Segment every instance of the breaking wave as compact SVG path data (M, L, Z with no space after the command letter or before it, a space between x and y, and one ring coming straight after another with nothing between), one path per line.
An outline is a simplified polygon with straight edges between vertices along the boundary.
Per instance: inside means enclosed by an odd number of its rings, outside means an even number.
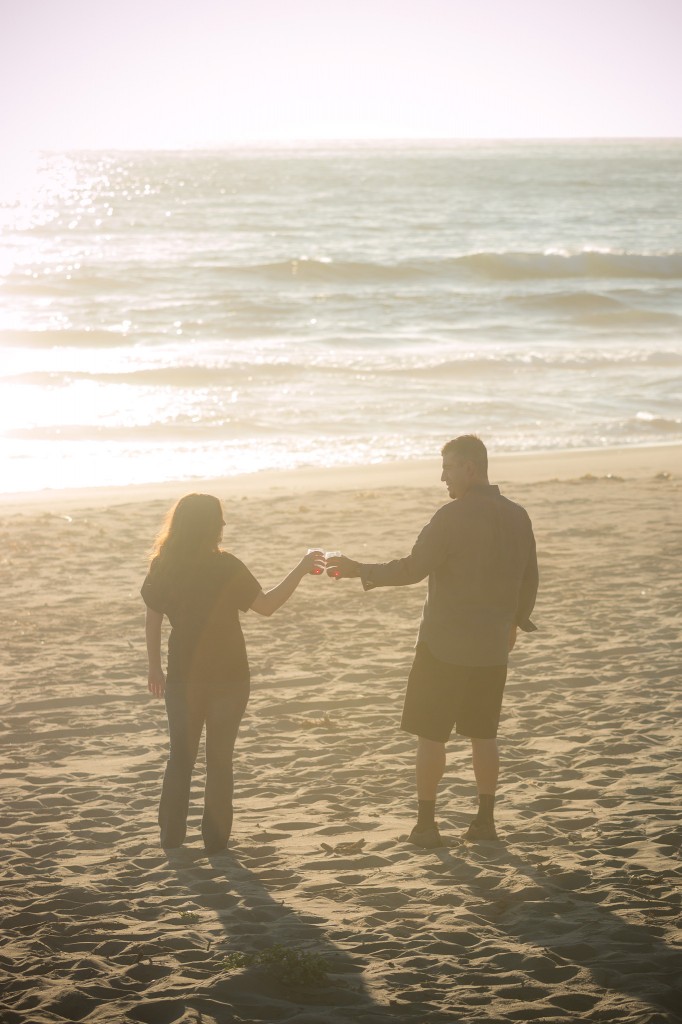
M358 284L427 282L468 274L498 280L569 278L585 278L606 279L611 278L682 279L682 252L658 254L587 250L577 253L529 252L518 251L496 252L478 252L441 259L425 259L403 260L393 263L322 260L303 258L244 266L224 267L223 274L255 276L274 281L292 280Z

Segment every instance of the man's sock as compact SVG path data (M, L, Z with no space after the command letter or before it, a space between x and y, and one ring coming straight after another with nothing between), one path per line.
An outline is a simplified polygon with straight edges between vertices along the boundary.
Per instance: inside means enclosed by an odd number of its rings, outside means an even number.
M494 819L494 811L495 795L485 794L479 794L478 800L479 800L478 812L475 820L481 823L486 822L492 823Z
M417 828L422 829L434 824L435 818L435 805L436 801L422 800L418 800L418 813Z

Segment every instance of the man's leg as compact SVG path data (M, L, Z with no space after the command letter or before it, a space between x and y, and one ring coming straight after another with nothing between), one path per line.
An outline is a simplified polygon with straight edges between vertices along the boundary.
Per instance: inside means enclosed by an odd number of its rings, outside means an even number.
M425 643L419 642L409 676L401 724L404 730L418 737L416 772L418 803L418 821L409 837L409 841L426 849L443 845L435 820L435 805L437 790L445 769L445 744L451 733L456 718L457 702L451 679L453 667L436 660Z
M495 795L499 770L499 756L496 738L486 739L472 738L472 757L474 773L478 792L478 813L470 825L465 838L476 839L493 839L497 838L494 821L494 807Z
M496 789L499 770L499 758L497 742L496 738L490 739L480 739L472 738L472 756L474 773L479 794L494 796Z
M409 838L410 842L426 848L431 848L443 845L435 820L435 806L437 789L445 769L445 743L419 736L416 760L416 773L418 804L418 820Z
M438 786L443 776L446 762L445 751L445 743L425 738L420 736L418 742L416 761L416 774L418 799L435 803Z

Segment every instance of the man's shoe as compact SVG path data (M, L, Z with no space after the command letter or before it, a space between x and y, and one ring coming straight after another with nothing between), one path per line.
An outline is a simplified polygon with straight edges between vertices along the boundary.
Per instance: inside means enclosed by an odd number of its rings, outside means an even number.
M498 840L494 822L492 820L480 822L474 819L470 824L464 836L466 840L474 841L483 840Z
M437 824L434 823L427 826L415 826L408 837L407 841L419 847L426 849L436 848L445 846L439 832Z
M226 853L228 852L226 843L221 844L214 844L204 845L204 851L207 856L215 856Z

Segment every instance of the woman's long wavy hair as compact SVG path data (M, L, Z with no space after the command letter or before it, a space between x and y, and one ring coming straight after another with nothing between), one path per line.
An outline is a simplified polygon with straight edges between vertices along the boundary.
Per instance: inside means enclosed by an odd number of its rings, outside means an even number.
M218 550L223 522L222 507L219 498L206 494L192 493L182 497L168 513L151 551L151 564L154 570L168 577L177 578L199 561Z

